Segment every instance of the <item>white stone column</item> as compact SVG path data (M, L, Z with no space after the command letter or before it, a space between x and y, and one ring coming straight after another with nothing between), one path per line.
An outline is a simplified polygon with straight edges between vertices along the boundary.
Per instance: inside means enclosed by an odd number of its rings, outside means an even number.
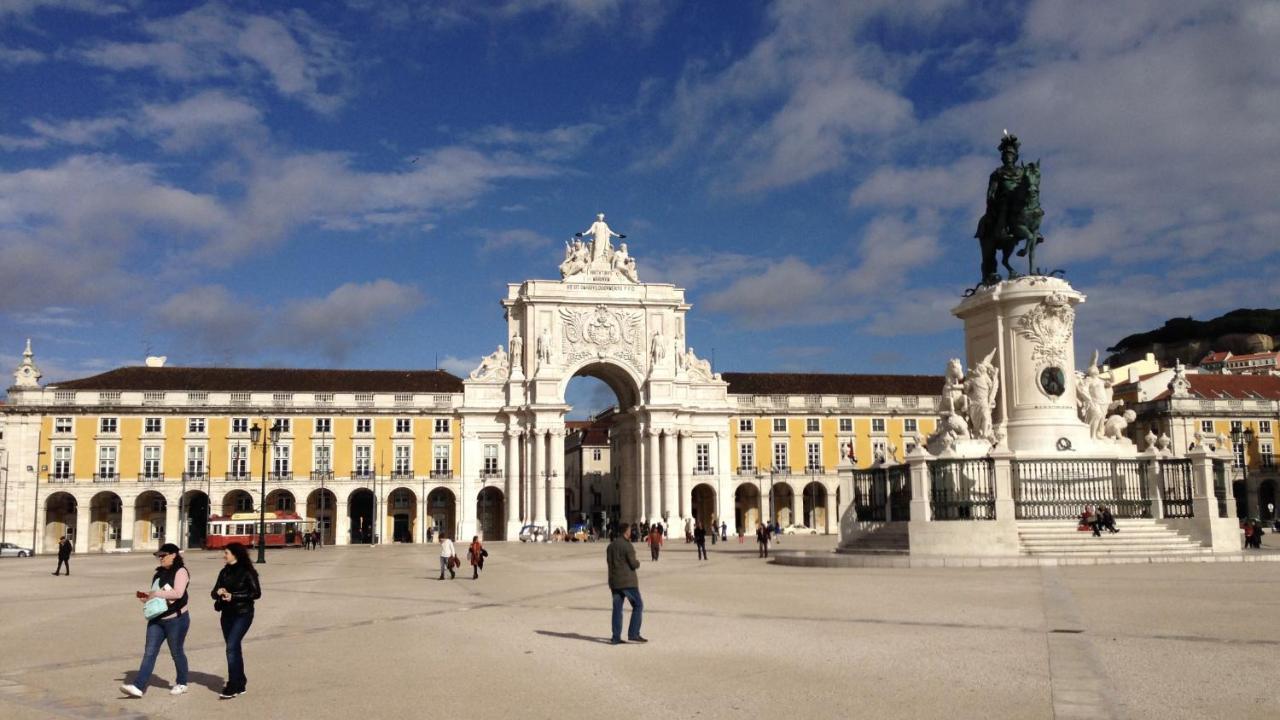
M173 499L166 497L165 525L164 542L168 542L180 545L179 540L180 527L179 512L179 499Z
M838 524L836 498L836 493L828 488L826 495L826 520L824 530L825 534L835 534L838 530Z
M117 542L117 547L131 550L134 549L134 539L136 516L135 499L125 502L122 497L121 505L120 536Z
M715 471L718 515L720 520L725 523L727 535L732 536L737 534L737 524L736 501L733 491L733 485L731 471L731 460L728 436L726 432L717 431L715 435L716 439Z
M685 429L677 434L675 441L677 448L677 491L678 500L672 509L672 517L678 519L678 524L681 534L683 534L685 522L691 515L691 503L689 478L691 471L690 451L693 441L691 433Z
M338 546L350 545L350 523L348 515L349 510L346 497L335 490L335 502L333 522L334 534L334 544Z
M546 490L547 482L546 473L548 467L546 453L546 430L538 429L533 432L533 445L531 469L534 490L533 494L534 522L544 527L547 523Z
M680 524L682 520L680 510L682 489L679 482L680 466L678 458L680 441L677 431L668 430L663 433L661 440L663 465L663 480L662 484L663 496L662 514L664 515L664 523Z
M638 427L633 433L628 449L628 469L630 483L627 493L629 504L631 508L630 515L624 518L630 523L639 523L644 515L644 485L643 462L644 438L642 431Z
M458 486L458 535L468 542L471 537L479 534L477 511L479 487L481 486L480 473L483 450L478 434L464 429L462 436L462 451L457 470Z
M89 501L76 498L76 529L73 546L76 553L81 554L87 553L88 549L88 539L90 534L89 530L91 521L91 509Z
M520 523L519 514L520 504L519 487L520 483L519 466L519 434L512 429L508 429L505 433L504 496L504 522L507 529L507 540L513 539L518 532Z
M549 483L547 504L548 508L548 521L552 528L563 528L567 530L567 521L565 513L565 487L564 446L565 433L563 429L558 428L548 432L550 457L548 463L552 473Z
M646 476L645 513L644 518L651 524L661 519L660 512L661 503L660 492L660 473L661 469L660 458L660 443L661 437L658 430L649 427L646 431L646 445L645 462Z

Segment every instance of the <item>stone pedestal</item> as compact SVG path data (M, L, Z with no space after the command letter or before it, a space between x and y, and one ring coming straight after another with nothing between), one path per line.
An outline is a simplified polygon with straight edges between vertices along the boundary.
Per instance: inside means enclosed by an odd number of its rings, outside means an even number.
M979 289L951 311L964 322L967 364L974 367L994 349L1001 385L993 421L1005 427L1008 447L1014 454L1061 455L1065 448L1094 455L1116 453L1110 444L1094 443L1077 414L1075 362L1073 339L1075 309L1086 297L1060 278L1036 276L1019 278Z

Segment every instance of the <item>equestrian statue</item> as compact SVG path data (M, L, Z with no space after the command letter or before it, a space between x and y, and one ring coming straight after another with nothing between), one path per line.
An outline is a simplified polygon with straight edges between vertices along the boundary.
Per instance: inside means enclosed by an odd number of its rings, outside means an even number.
M1020 276L1009 263L1011 253L1028 257L1028 274L1041 274L1035 264L1035 247L1044 240L1039 230L1043 212L1040 206L1040 163L1019 164L1019 139L1005 131L999 147L1002 165L990 174L985 213L979 221L975 237L979 239L982 253L982 285L993 285L1001 282L996 263L997 250L1002 254L1001 261L1010 279Z

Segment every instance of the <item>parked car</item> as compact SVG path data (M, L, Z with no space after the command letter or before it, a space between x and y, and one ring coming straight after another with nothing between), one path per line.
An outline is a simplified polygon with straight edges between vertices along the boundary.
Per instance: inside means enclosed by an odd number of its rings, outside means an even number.
M542 542L546 540L548 534L546 527L534 524L522 526L518 537L521 542Z
M0 557L30 557L33 553L31 549L21 547L13 543L8 542L0 543Z
M806 534L813 535L817 535L817 530L803 525L790 525L783 529L783 534L788 535Z

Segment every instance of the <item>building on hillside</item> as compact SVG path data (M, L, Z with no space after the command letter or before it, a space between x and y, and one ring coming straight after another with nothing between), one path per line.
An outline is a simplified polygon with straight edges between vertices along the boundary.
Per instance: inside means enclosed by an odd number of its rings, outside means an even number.
M1232 357L1231 351L1212 351L1202 358L1198 365L1203 372L1220 373L1225 367L1227 360Z
M1207 372L1230 374L1280 375L1280 351L1254 353L1239 355L1234 354L1229 351L1208 353L1200 362L1200 368Z
M609 419L613 413L612 408L588 420L580 421L566 421L565 455L567 516L571 523L586 520L599 525L602 519L617 516L620 511L618 486L612 473L609 434L611 423Z
M457 536L480 534L491 540L514 539L512 528L533 519L531 499L543 493L569 517L575 512L605 512L616 518L628 484L639 488L631 440L651 438L631 428L629 438L597 428L567 429L565 468L582 467L582 486L567 483L559 496L550 469L534 483L528 459L515 446L521 435L480 435L469 429L462 380L446 372L165 367L124 367L86 378L42 386L29 350L0 415L4 436L4 539L48 551L63 533L72 536L78 552L152 549L164 542L201 547L209 517L266 509L294 512L317 523L326 543L421 542L429 529ZM859 467L903 457L916 436L932 433L943 379L934 376L726 373L728 407L699 411L699 426L677 431L644 472L671 489L685 488L680 513L660 516L665 522L699 521L751 532L763 517L837 533L839 512L848 499L840 497L837 470L847 447ZM280 430L277 441L253 442L255 428Z
M1176 368L1148 375L1135 382L1116 386L1116 398L1125 400L1127 407L1135 411L1138 420L1128 429L1132 439L1144 448L1146 434L1169 435L1173 452L1181 455L1198 442L1225 437L1233 450L1232 479L1238 515L1274 520L1278 478L1275 460L1276 430L1280 420L1280 375L1242 375L1184 372Z

